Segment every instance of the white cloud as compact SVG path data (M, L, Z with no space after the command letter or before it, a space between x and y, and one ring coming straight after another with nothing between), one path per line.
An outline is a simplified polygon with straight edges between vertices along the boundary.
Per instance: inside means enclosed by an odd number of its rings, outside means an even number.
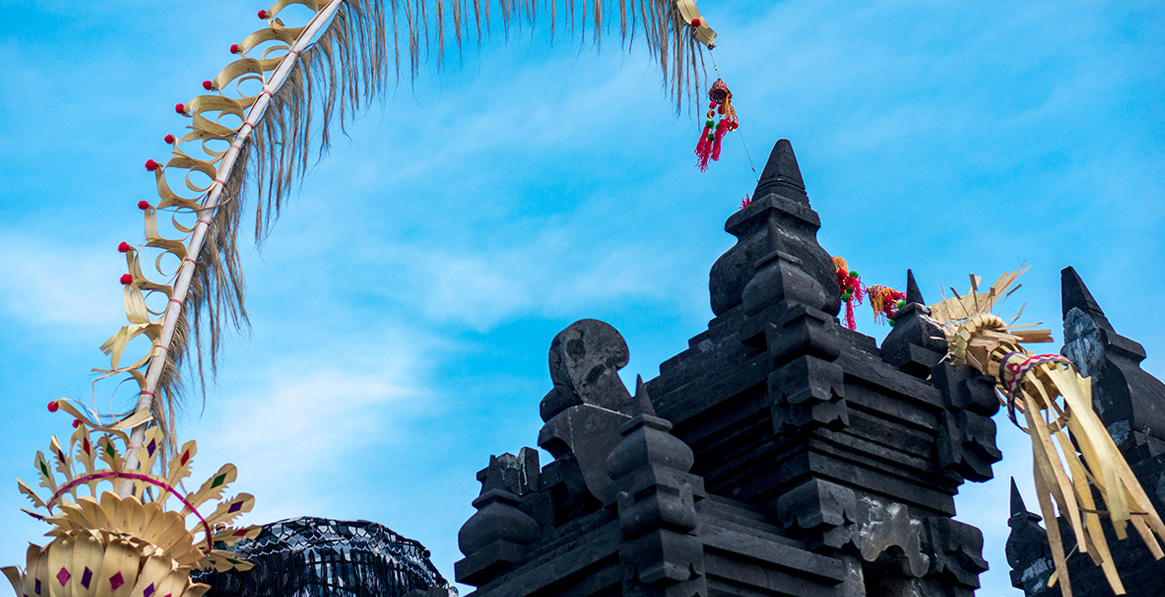
M117 258L108 258L109 252L98 250L91 246L70 246L53 243L45 238L0 230L0 279L7 281L0 285L0 312L30 328L50 324L73 328L108 327L111 332L124 321L116 280L121 272Z
M361 477L376 460L368 456L411 435L408 421L420 411L419 400L431 401L419 378L421 354L401 350L402 343L392 339L379 343L354 343L338 337L305 356L280 359L261 366L255 374L247 373L252 363L238 362L222 374L227 380L219 386L230 389L215 399L198 430L183 430L198 437L201 449L198 459L205 465L197 475L205 476L226 461L237 464L240 477L233 490L250 492L260 497L249 520L265 522L295 516L341 512L353 501L348 486L369 480ZM217 420L220 426L218 430L207 429Z

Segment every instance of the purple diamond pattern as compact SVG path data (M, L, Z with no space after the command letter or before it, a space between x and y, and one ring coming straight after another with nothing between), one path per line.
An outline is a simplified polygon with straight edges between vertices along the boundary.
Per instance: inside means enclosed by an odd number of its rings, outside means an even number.
M68 581L69 581L72 575L69 573L65 567L62 567L56 576L57 579L63 587Z
M151 597L155 591L155 586L152 582L149 586L144 589L143 593L143 597Z
M115 591L121 586L125 583L122 575L120 571L114 575L110 578L110 582L112 590Z
M41 583L40 579L35 579L35 583L34 590L37 595L41 595Z
M240 510L243 504L242 500L232 503L227 513L234 513Z
M156 444L156 440L152 439L147 446L147 451L149 456L152 457L157 446Z
M93 573L87 566L84 570L81 581L82 586L87 589L90 587L90 583L92 579Z

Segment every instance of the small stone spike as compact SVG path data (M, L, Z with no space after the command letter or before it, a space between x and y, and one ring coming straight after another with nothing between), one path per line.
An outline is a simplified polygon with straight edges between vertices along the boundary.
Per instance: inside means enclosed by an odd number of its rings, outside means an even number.
M792 199L798 199L808 203L805 187L793 149L789 140L780 138L773 149L756 188L753 197L758 199L771 192L786 196Z
M925 305L924 301L911 269L907 269L907 280L906 301L908 305L912 303L916 304Z
M634 414L639 414L651 416L657 416L652 404L644 383L641 376L637 375L636 386L636 392L634 398Z
M1069 311L1074 307L1079 308L1093 318L1100 327L1108 331L1114 330L1104 313L1074 268L1070 266L1061 270L1062 302L1062 315L1066 317Z

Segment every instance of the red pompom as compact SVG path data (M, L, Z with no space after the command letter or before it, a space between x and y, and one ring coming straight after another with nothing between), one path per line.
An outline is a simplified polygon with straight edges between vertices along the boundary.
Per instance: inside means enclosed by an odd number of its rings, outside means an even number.
M258 14L258 18L263 19L267 19L269 13L265 10L259 10L257 14Z
M175 105L175 111L180 114L184 114L186 109L184 105L185 104L179 103Z
M57 412L59 408L59 405L57 401L50 401L47 405L48 410L51 412Z
M118 246L118 251L122 253L128 252L133 248L127 242L123 241Z
M137 205L139 209L144 210L150 209L150 205L148 201L144 200L140 200Z
M170 144L174 143L175 139L175 137L171 134L167 134L164 138L164 142L168 144Z
M160 167L160 164L152 159L148 159L145 163L145 167L147 170L152 172L156 170Z
M133 275L126 273L128 274L123 274L120 278L120 282L124 285L130 285L133 281Z
M206 90L210 90L214 87L212 81L208 80L204 80L202 83L203 88Z
M691 26L695 28L699 27L703 24L700 18L693 18L691 22Z
M232 44L230 47L230 52L233 54L238 54L239 52L239 45L237 44Z
M74 419L73 423L72 424L73 428L78 428L81 424L81 420L79 419Z

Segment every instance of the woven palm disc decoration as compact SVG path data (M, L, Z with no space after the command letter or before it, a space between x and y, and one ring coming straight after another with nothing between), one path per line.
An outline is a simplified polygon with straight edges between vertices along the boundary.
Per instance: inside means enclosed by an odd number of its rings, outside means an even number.
M50 403L50 410L62 409L76 418L76 429L65 446L54 436L50 442L48 459L39 451L34 461L42 488L49 492L47 499L19 480L19 488L44 515L26 510L29 515L53 525L47 534L54 539L46 546L29 545L24 571L12 566L2 569L18 595L26 597L201 597L210 587L191 581L191 571L203 568L221 570L250 568L250 564L219 548L258 534L257 527L232 527L230 523L253 508L254 498L245 492L222 500L223 494L237 476L234 464L224 465L191 494L177 489L189 475L197 445L189 440L171 460L165 477L151 472L163 448L162 428L150 426L136 465L129 467L124 455L130 438L123 430L150 420L149 413L137 414L108 427L95 424L71 404L63 400ZM117 488L128 481L132 489L126 497L119 497Z

